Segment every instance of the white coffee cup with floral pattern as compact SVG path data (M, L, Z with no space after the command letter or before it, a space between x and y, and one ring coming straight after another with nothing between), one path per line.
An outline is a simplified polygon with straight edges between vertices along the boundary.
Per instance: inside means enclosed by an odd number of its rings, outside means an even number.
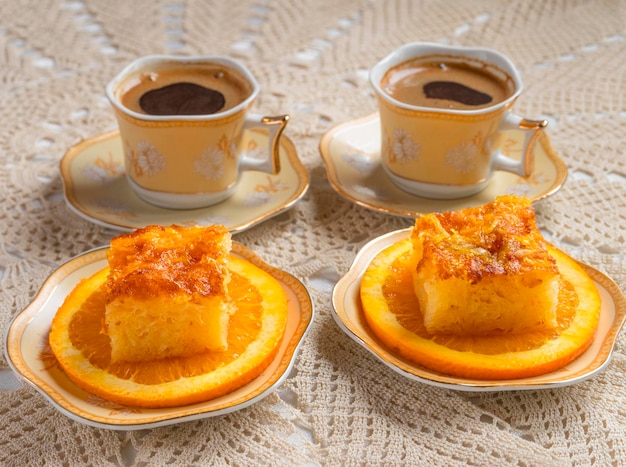
M548 123L544 120L528 120L511 112L511 108L524 88L518 71L509 58L494 50L475 47L455 47L431 43L417 42L401 46L377 63L370 71L370 82L377 96L380 119L382 165L393 182L400 188L415 195L436 199L451 199L469 196L481 191L488 185L494 171L503 170L525 177L531 174L533 166L532 148L538 134ZM518 159L502 154L502 131L513 129L527 132ZM493 95L480 87L494 85Z
M228 57L190 57L153 55L139 58L128 65L107 84L106 94L112 105L118 124L125 157L125 166L127 178L134 191L145 201L158 206L175 209L199 208L219 203L233 194L241 174L244 170L258 170L272 174L280 172L279 139L289 119L287 115L268 117L251 113L250 109L259 92L259 85L250 72L240 63ZM268 132L267 147L250 151L245 145L245 133L251 130Z

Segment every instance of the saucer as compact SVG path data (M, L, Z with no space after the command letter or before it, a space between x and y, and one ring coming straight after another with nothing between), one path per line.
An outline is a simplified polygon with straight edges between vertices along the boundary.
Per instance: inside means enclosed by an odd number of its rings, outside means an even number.
M580 357L559 370L536 377L506 380L480 380L454 377L435 372L413 363L401 357L381 343L366 323L360 300L360 288L361 280L370 262L380 251L409 236L412 229L403 229L386 234L371 241L360 250L347 274L337 282L332 295L333 317L343 331L356 342L370 352L388 367L409 379L439 387L463 391L495 391L555 388L579 383L593 376L608 366L618 334L626 321L626 298L614 281L600 272L582 263L578 263L593 280L599 292L601 300L600 320L593 343Z
M534 158L534 167L531 176L526 178L502 171L496 171L486 188L477 194L464 198L448 200L439 200L423 198L406 192L395 186L385 172L380 161L380 126L378 112L368 116L338 125L324 135L320 143L320 151L326 167L329 180L334 189L341 195L354 203L378 211L401 216L416 217L425 213L446 211L481 205L491 201L500 195L508 193L522 195L534 201L544 198L556 192L563 184L567 175L567 167L554 151L546 133L542 132L533 148ZM503 153L512 158L519 158L523 139L523 131L505 131Z
M231 233L238 233L288 209L303 196L309 186L309 175L299 159L294 144L284 134L280 140L281 173L274 175L253 171L247 171L243 173L233 196L218 204L204 208L184 210L176 210L157 207L142 200L132 189L125 175L123 150L118 131L112 131L83 141L69 149L61 161L60 167L67 204L77 214L90 221L103 226L123 231L129 231L152 224L168 225L173 224L184 226L220 224L228 228ZM258 145L266 145L268 135L260 131L250 131L247 136Z
M288 297L288 319L284 337L276 356L264 372L248 384L228 394L205 402L179 407L159 409L148 409L124 406L102 399L83 390L74 384L60 368L48 344L48 336L53 318L65 298L82 279L89 277L107 265L106 255L109 247L104 247L89 251L72 259L53 272L45 282L29 306L16 316L9 326L6 341L6 353L9 364L18 375L40 392L62 413L72 419L91 426L117 430L134 430L167 425L221 415L242 409L262 399L274 391L287 377L294 363L297 352L313 321L313 305L307 290L301 282L286 272L268 265L250 250L237 242L233 242L233 253L254 264L268 273L280 282Z

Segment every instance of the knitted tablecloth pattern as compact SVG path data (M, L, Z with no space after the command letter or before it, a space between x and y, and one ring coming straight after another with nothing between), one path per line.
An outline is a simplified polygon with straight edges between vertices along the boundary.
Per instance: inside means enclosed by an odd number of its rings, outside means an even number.
M33 388L12 383L6 355L0 356L0 405L0 465L149 465L171 463L190 465L616 465L626 463L626 336L621 335L609 368L586 382L565 388L514 392L470 393L438 388L405 379L380 363L343 333L331 317L331 293L334 283L346 272L359 249L375 236L412 225L412 220L369 210L344 199L331 188L318 148L321 136L336 125L374 113L377 104L366 71L393 48L412 40L493 47L508 55L519 68L526 88L515 107L519 115L549 120L548 134L556 151L570 169L565 185L555 194L535 204L538 223L547 238L569 254L611 276L623 290L626 283L626 1L614 0L507 1L493 0L240 0L236 2L177 0L45 0L0 1L0 333L4 336L11 320L29 303L46 277L58 266L79 253L108 243L115 232L74 215L64 200L58 162L68 148L84 139L117 128L103 86L132 59L145 54L230 55L242 61L258 79L262 89L254 109L267 115L287 113L292 116L287 131L312 179L308 192L291 210L234 236L270 263L295 275L309 288L316 310L315 322L299 354L293 372L274 394L249 408L223 416L158 428L120 433L83 425L61 414Z

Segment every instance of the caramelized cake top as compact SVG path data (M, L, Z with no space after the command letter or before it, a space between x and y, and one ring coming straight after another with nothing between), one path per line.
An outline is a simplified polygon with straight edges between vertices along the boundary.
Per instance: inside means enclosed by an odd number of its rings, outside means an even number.
M121 235L112 239L108 257L110 272L107 284L109 303L120 296L131 296L135 298L143 298L166 297L181 293L198 294L204 296L225 295L228 274L227 257L231 247L231 237L227 229L222 226L184 228L176 225L166 227L155 225L151 225L127 234Z
M478 207L449 212L428 214L417 219L412 234L414 248L422 251L420 256L436 265L436 271L441 279L453 277L462 278L475 283L488 276L520 274L532 271L542 271L557 274L558 270L555 261L548 253L546 244L535 222L535 213L528 198L511 195L505 195L496 198L493 202Z

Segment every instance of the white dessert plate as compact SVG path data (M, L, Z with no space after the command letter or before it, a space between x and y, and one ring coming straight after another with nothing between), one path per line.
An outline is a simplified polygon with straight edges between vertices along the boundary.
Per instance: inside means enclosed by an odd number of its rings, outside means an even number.
M267 264L250 250L238 243L233 242L233 253L249 261L267 272L280 282L288 297L288 321L284 337L276 356L267 369L253 381L226 395L206 402L179 407L159 409L148 409L124 406L110 402L84 391L73 383L60 368L48 344L48 336L52 319L65 298L82 279L90 276L106 266L107 247L92 250L70 260L51 274L29 306L14 318L9 327L6 342L7 359L11 367L21 378L41 392L60 412L74 420L88 425L115 430L133 430L167 425L221 415L245 408L269 395L286 379L294 363L297 352L313 321L313 307L309 294L301 282L289 274Z
M275 176L255 171L247 171L243 173L233 196L222 202L205 208L182 210L167 209L155 206L144 201L132 190L125 175L123 146L118 131L111 131L85 140L70 148L61 160L60 170L64 186L64 193L68 206L81 217L100 225L122 231L129 231L152 224L168 225L175 224L186 226L220 224L226 226L233 234L247 229L290 208L304 195L309 185L309 174L299 159L294 144L284 134L280 141L281 172ZM267 142L267 133L253 131L247 133L246 147L264 147Z
M413 363L397 355L380 342L367 325L362 310L359 292L362 277L370 262L380 251L398 241L410 236L411 228L392 232L377 238L365 245L358 254L348 272L335 286L332 297L333 317L340 327L354 340L370 352L391 369L410 379L435 386L464 391L494 391L553 388L575 384L591 377L606 368L609 363L617 336L626 319L626 299L617 285L607 276L585 264L579 263L594 281L601 296L601 312L599 325L592 345L577 359L557 371L535 377L510 380L480 380L452 377L433 371Z
M558 191L567 177L567 167L555 152L546 133L542 133L533 148L534 166L531 176L526 178L506 172L496 171L488 186L479 193L465 198L448 200L437 200L424 198L407 193L394 185L381 166L380 153L380 127L379 114L375 113L366 117L350 121L336 126L323 136L320 143L320 152L325 164L329 181L333 187L340 195L357 204L377 211L401 216L414 217L427 213L453 210L481 205L491 201L500 195L509 193L522 195L534 201L544 198ZM503 153L512 158L519 158L521 153L523 132L517 131L507 131L504 140Z

